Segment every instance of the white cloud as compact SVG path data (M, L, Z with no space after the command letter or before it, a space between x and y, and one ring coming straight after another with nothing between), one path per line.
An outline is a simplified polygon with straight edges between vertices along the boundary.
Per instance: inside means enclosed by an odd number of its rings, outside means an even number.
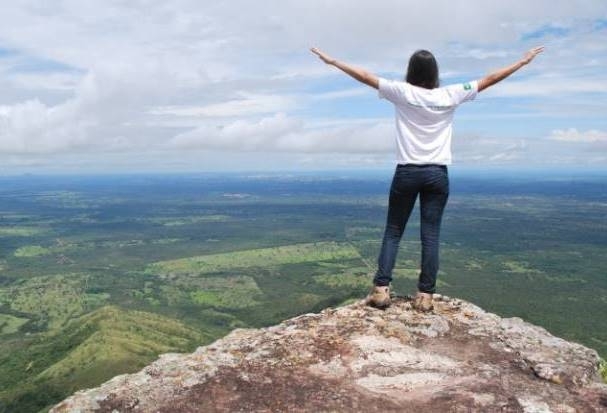
M55 73L19 73L11 75L9 78L15 85L17 87L27 90L56 90L73 92L82 78L82 74L59 72Z
M288 96L252 94L244 92L239 92L239 98L233 100L201 106L171 106L155 108L148 113L158 115L170 115L192 117L244 117L254 115L272 113L272 112L289 110L295 108L295 102L293 98Z
M77 107L71 102L55 107L48 107L36 99L15 105L0 107L0 151L12 153L41 153L52 152L63 149L77 147L83 145L87 139L87 130L94 126L95 120L77 116Z
M28 154L37 153L56 153L68 151L88 152L111 151L121 148L131 150L141 146L142 135L143 129L134 127L147 100L155 98L167 92L166 88L157 87L145 76L137 76L127 71L119 73L89 73L79 81L72 97L59 104L49 105L37 99L32 99L10 105L0 105L0 152ZM159 73L156 79L163 75Z
M484 60L490 58L501 58L510 57L510 53L508 51L504 50L483 49L477 48L470 48L462 51L459 57L470 57L475 59Z
M331 152L335 153L385 153L394 149L393 139L394 133L392 123L386 122L363 125L350 125L346 122L331 127L315 128L306 128L304 121L280 113L271 117L267 117L257 121L238 120L226 125L202 126L191 131L179 134L169 142L169 147L183 149L266 152L319 153Z
M309 99L314 100L325 100L340 99L365 95L366 95L370 92L366 87L361 86L354 88L350 88L336 91L319 93L313 94L308 96Z
M516 137L496 137L467 134L460 134L455 136L453 142L454 160L456 164L513 165L535 166L558 165L601 165L607 158L607 134L594 130L579 133L575 128L566 130L555 130L547 137L536 138Z
M596 130L579 131L575 128L570 128L565 130L553 130L549 137L549 139L557 141L569 142L578 143L590 143L607 142L607 132Z
M599 78L591 80L566 78L561 76L555 76L553 77L536 77L523 80L513 80L505 82L496 87L491 88L484 94L488 96L513 97L560 97L564 95L571 95L587 93L607 93L607 78L603 80Z
M512 138L508 139L474 135L455 135L453 142L453 154L455 163L496 164L512 163L518 161L523 161L530 155L531 149L527 139L519 138Z

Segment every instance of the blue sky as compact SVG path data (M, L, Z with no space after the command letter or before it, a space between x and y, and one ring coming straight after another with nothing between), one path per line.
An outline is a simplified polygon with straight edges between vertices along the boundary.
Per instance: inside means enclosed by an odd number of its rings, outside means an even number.
M154 1L15 1L3 6L0 22L0 173L45 172L108 172L388 168L394 164L393 108L373 91L323 64L307 50L315 45L337 58L365 68L383 77L402 79L409 55L418 48L431 49L438 59L443 84L472 80L518 60L528 48L544 43L547 50L530 65L458 109L453 142L455 165L506 168L526 166L607 168L607 3L603 1L425 1L380 0L370 3L337 0L226 2L178 0L170 2Z

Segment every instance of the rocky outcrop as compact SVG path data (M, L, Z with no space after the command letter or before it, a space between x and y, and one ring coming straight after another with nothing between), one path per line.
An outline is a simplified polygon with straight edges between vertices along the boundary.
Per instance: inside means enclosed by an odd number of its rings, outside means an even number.
M501 318L462 300L438 297L433 313L420 313L412 309L410 299L398 297L387 311L368 307L362 302L289 319L278 325L260 329L238 329L221 339L190 354L166 354L138 373L116 377L98 388L79 392L53 408L51 412L428 412L535 412L540 413L607 412L607 387L598 376L599 357L594 350L553 336L543 329L516 318Z

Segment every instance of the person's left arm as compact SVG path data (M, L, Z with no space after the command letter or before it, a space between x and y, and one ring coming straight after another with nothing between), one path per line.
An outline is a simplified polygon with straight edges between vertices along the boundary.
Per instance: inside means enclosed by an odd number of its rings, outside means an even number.
M375 75L361 68L354 67L344 62L339 61L333 58L316 48L312 48L311 51L315 54L325 63L329 65L332 65L341 70L358 81L374 88L377 89L379 88L379 78Z

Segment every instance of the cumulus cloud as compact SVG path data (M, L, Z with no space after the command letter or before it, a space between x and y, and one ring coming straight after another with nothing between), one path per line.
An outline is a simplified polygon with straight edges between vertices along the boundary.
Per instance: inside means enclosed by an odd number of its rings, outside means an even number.
M109 79L99 74L90 73L82 78L72 96L61 104L49 105L37 99L28 100L14 104L0 106L0 152L11 153L51 153L72 150L84 151L111 150L118 146L124 147L127 139L122 135L128 123L137 117L144 94L137 95L137 90L146 89L146 84L134 85L129 83L130 90L136 92L131 95L124 95L122 87L123 82L129 82L128 77L121 79Z
M332 127L314 128L307 128L304 121L300 119L289 117L282 113L256 121L237 120L226 125L208 126L203 126L176 136L169 142L168 147L183 149L205 149L229 151L276 152L309 153L323 153L327 152L348 153L385 153L394 149L394 133L392 124L387 122L364 125L357 124L349 126L346 121Z
M52 152L63 149L77 147L85 144L88 138L88 131L96 124L94 119L77 116L78 107L72 101L56 107L49 107L36 100L32 100L11 106L0 106L0 151L14 153L39 153Z

